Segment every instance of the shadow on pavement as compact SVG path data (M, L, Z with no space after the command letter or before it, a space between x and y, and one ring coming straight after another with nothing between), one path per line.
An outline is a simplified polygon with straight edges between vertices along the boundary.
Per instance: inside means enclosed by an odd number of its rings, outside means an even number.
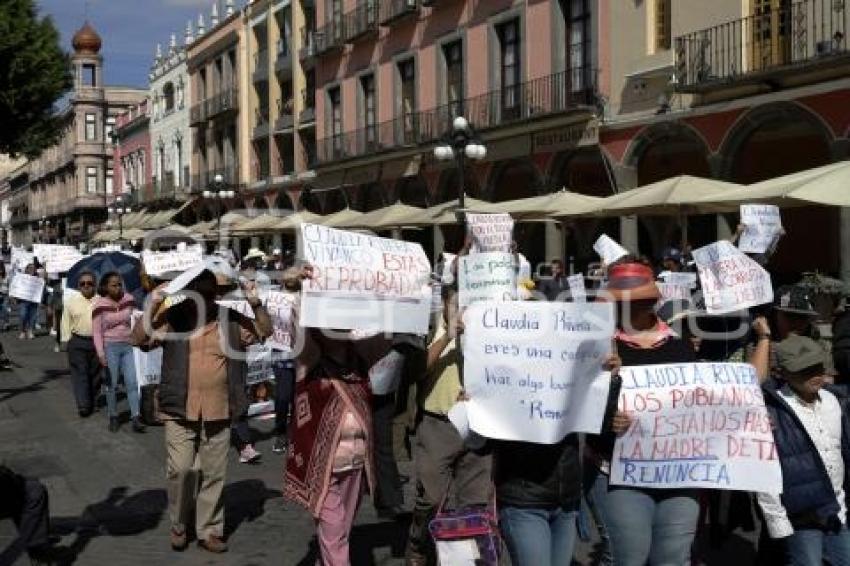
M52 369L50 370L45 370L42 377L37 381L28 385L12 388L0 388L0 402L7 401L22 394L31 393L43 390L45 385L52 381L68 375L68 371L63 369Z
M235 532L243 522L251 522L265 514L265 502L270 499L280 498L282 495L281 491L267 488L264 482L258 479L249 479L227 484L224 488L223 498L225 507L225 539Z
M378 548L390 548L392 558L403 558L405 551L410 522L410 514L405 514L391 522L387 521L376 523L355 525L351 532L350 545L350 551L351 563L360 566L375 566L374 550ZM298 566L310 566L317 563L319 552L317 540L315 536L310 539L306 555L298 562Z

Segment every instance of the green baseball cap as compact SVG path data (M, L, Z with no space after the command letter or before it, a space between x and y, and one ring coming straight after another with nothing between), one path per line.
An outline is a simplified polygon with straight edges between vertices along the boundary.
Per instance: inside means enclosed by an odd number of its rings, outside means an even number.
M810 338L792 334L784 340L778 343L775 350L780 367L784 370L789 372L796 373L818 365L825 365L826 356L826 352L822 345Z

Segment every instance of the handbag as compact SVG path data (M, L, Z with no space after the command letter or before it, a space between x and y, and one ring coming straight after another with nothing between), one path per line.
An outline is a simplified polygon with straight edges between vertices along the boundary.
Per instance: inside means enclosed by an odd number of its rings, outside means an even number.
M470 564L485 566L497 566L499 562L499 550L501 546L495 499L495 491L490 504L469 506L450 511L445 509L451 483L451 479L435 515L429 524L429 531L436 545L441 566L453 566L462 560Z

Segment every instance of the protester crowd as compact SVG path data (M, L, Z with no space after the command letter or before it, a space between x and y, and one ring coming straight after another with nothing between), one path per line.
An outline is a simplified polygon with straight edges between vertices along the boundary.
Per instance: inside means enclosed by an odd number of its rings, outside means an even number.
M691 250L669 247L656 262L626 254L604 258L576 283L562 259L552 259L546 276L533 277L514 246L515 299L536 302L605 302L612 305L616 328L596 370L610 372L610 385L595 433L570 432L552 444L485 437L459 430L451 412L471 399L465 385L464 341L468 339L459 297L460 263L475 251L470 238L456 256L447 255L433 270L431 320L427 332L373 331L355 326L323 328L304 325L299 296L318 275L317 267L291 253L253 249L238 262L231 254L213 252L188 269L147 273L144 255L133 278L118 270L78 269L65 288L53 285L37 259L18 270L48 281L42 303L9 298L6 271L0 269L0 314L15 300L20 308L20 339L32 338L43 309L45 324L65 348L79 417L90 418L104 396L109 431L120 429L118 394L124 388L133 432L144 433L147 425L164 425L171 548L181 552L193 537L207 552L225 553L223 492L230 446L235 447L243 464L259 461L248 424L255 407L274 407L275 452L285 455L283 490L285 499L302 507L314 517L321 564L341 566L349 563L349 538L363 495L370 494L381 517L393 520L411 512L405 560L408 565L508 563L518 566L568 565L580 540L598 539L597 563L631 566L699 564L698 537L720 547L735 529L759 530L758 564L850 565L850 533L847 528L847 491L850 478L850 314L841 291L824 293L814 277L774 291L774 301L733 313L715 314L705 300ZM782 489L774 493L683 487L626 486L613 481L615 445L640 419L622 403L623 369L700 362L751 363L770 419ZM414 465L415 501L405 501L397 463L408 442ZM160 351L158 383L137 383L139 357ZM265 379L250 379L254 348L272 341ZM21 493L44 497L30 482L5 471L1 475ZM22 503L7 513L24 524L41 525ZM30 527L32 556L46 544L44 527ZM376 374L395 372L391 387L376 387ZM769 269L771 248L754 259ZM670 286L688 291L669 297ZM835 302L819 311L824 296Z

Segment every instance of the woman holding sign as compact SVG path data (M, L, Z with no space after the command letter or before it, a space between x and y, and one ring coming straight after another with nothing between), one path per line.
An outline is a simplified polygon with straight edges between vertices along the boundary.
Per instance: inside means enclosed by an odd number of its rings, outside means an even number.
M122 278L118 272L109 272L101 277L98 288L98 297L93 304L92 322L94 342L100 364L109 369L111 382L107 392L107 400L110 432L117 432L119 424L117 412L117 388L119 375L123 375L127 397L131 410L133 431L139 433L146 430L140 419L140 403L131 338L131 316L135 306L135 301L132 295L124 291Z
M613 416L610 427L603 426L603 434L590 440L586 456L588 465L596 468L595 481L587 487L610 536L614 561L618 566L690 564L690 550L696 531L699 512L698 491L693 489L655 489L609 485L609 473L616 434L624 434L632 424L632 416L612 405L606 411ZM676 335L654 312L660 296L652 269L639 263L622 263L610 267L608 285L600 292L600 300L616 301L618 316L618 329L615 334L616 348L624 367L696 361L691 345ZM612 388L620 388L622 383L619 377L612 375ZM611 395L615 401L620 395Z
M19 310L20 330L19 339L34 339L34 333L38 312L39 303L18 298ZM32 277L36 277L36 269L35 264L31 263L25 267L24 274Z

